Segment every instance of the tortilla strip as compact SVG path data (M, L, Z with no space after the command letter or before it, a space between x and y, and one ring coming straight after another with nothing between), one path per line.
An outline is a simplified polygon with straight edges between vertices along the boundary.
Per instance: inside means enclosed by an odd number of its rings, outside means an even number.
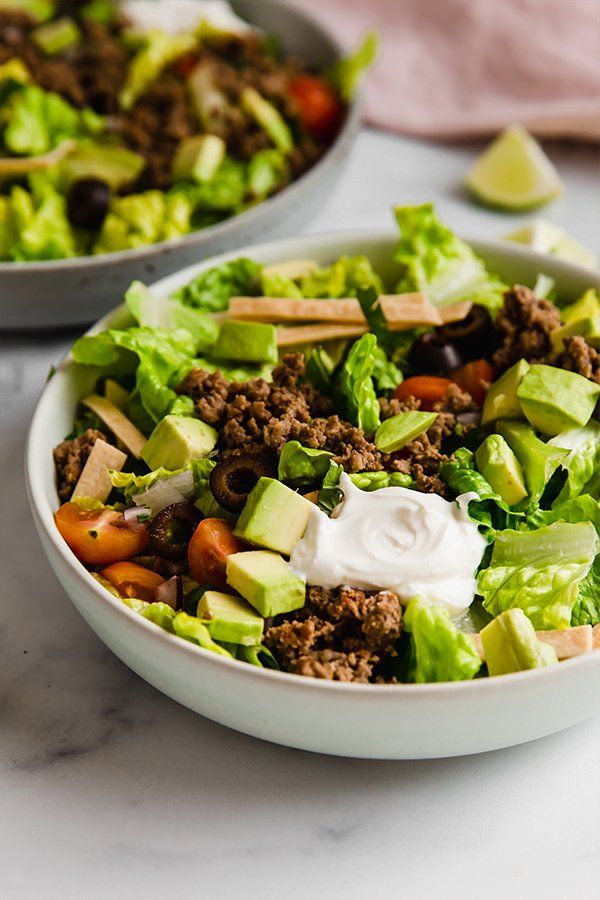
M107 426L135 458L140 458L141 451L147 439L125 415L112 403L104 397L95 394L91 394L81 400L81 403L91 409Z
M246 297L238 296L231 298L229 306L229 315L236 319L259 322L339 322L354 324L365 324L365 318L358 301L354 298L330 299L307 299L264 297Z
M389 330L401 330L420 325L443 325L443 320L439 310L428 302L426 295L421 292L395 295L382 295L377 299Z
M559 660L571 658L589 652L593 649L593 642L592 627L588 625L582 625L563 630L536 631L537 638L553 647ZM483 661L485 661L485 654L480 634L468 634L477 652Z
M600 650L600 623L592 627L592 648L595 649Z
M76 143L73 139L67 138L62 141L52 150L42 154L25 157L0 158L0 176L13 176L25 174L34 170L47 169L57 164L69 154L75 148Z
M263 275L270 276L279 276L295 280L309 274L319 268L318 264L315 260L309 259L290 259L278 263L272 264L263 268Z
M112 489L112 484L108 473L109 469L121 470L128 456L117 448L101 439L97 439L94 444L75 487L72 497L88 497L104 503L107 499Z
M339 324L329 324L325 323L293 327L281 328L277 329L277 345L281 347L300 345L305 343L320 342L337 339L359 337L368 331L367 325Z
M318 496L319 492L320 491L317 490L313 491L303 495L305 499L310 500L308 501L316 505L318 502Z
M444 324L461 321L467 317L473 307L473 303L470 301L461 301L445 307L440 308L439 311Z

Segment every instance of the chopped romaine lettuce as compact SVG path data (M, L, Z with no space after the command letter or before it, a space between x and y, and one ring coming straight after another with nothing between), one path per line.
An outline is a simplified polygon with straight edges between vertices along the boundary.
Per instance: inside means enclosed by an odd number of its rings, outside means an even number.
M49 178L40 172L29 176L31 193L18 185L13 187L8 197L0 199L0 222L3 226L0 230L0 258L22 261L47 260L72 257L77 255L78 249L75 235L67 217L66 200L53 186Z
M375 362L374 353L378 343L375 335L367 333L354 343L338 374L335 390L335 396L348 419L369 435L374 433L380 423L379 405L372 377Z
M131 249L160 241L182 236L191 230L190 220L192 209L190 201L182 194L171 193L165 194L157 190L151 190L143 193L113 198L99 234L93 248L95 254Z
M588 573L597 552L598 539L594 526L590 523L576 524L557 522L532 532L508 530L496 533L490 566L479 573L479 592L483 598L485 608L493 615L514 607L521 608L537 629L569 628L573 609L577 600L580 583Z
M65 138L75 138L98 133L104 129L104 120L90 109L77 110L59 95L42 89L36 85L26 85L21 89L12 93L9 99L9 112L8 123L3 136L5 146L15 154L28 156L46 153L55 147Z
M412 680L418 683L470 680L476 675L481 666L481 660L471 640L457 629L450 619L448 612L444 607L430 604L420 599L414 599L409 604L404 615L404 626L412 637L413 657Z
M376 30L369 30L357 48L348 56L337 61L331 68L327 74L330 81L337 89L344 101L348 102L352 99L365 72L373 63L377 55L378 37Z
M196 617L183 612L178 612L175 616L172 623L175 634L183 638L199 645L205 649L226 657L231 658L231 655L228 650L221 646L212 639L206 626Z
M590 570L580 584L578 596L573 609L571 620L571 626L589 624L594 626L600 623L600 554L598 554Z
M289 164L284 153L275 148L267 148L257 152L251 159L248 165L247 176L247 192L254 200L261 200L272 194L275 189L279 189L289 181L290 173Z
M574 497L559 504L555 503L550 510L537 509L528 513L524 525L528 529L542 527L560 521L573 523L586 522L592 522L600 535L600 502L588 494L583 494L578 497Z
M476 470L473 452L463 446L454 452L453 458L440 465L440 475L457 495L474 492L479 499L471 499L468 503L468 515L482 526L485 534L491 539L495 530L515 527L520 518L524 513L513 509L495 492L483 475Z
M483 263L466 243L452 232L436 215L433 204L427 203L415 206L395 207L395 215L401 234L395 257L401 268L401 276L397 286L397 292L425 291L431 304L441 307L462 300L469 300L488 308L494 315L502 305L504 292L508 288L496 276L488 273Z
M169 330L183 328L188 330L196 342L196 352L204 352L210 350L219 333L219 326L211 315L185 305L177 299L160 297L139 281L134 281L125 294L126 305L140 326Z
M548 444L562 449L571 451L561 465L566 473L566 480L554 504L559 505L583 492L591 494L597 500L599 496L600 482L598 475L600 468L600 423L592 419L585 427L571 429L557 435L549 440Z
M369 259L364 256L350 257L342 256L329 267L316 269L302 277L300 281L300 286L303 296L309 298L331 298L356 297L359 290L371 287L379 293L383 293L384 289L383 283L379 275L375 272Z
M390 487L409 487L413 484L411 476L400 472L374 471L351 474L350 479L359 489L369 492ZM318 507L329 515L341 501L343 496L339 486L339 482L343 469L340 464L330 461L329 468L323 480L318 496Z
M333 454L328 451L303 447L298 441L294 440L284 444L281 450L278 467L278 479L296 488L307 488L321 482L329 470L330 460Z
M193 50L197 43L195 36L189 33L175 34L170 34L164 31L153 30L147 32L144 36L144 42L129 66L127 77L119 96L120 103L123 109L127 110L132 108L140 95L145 91L149 84L157 78L166 66L181 56Z
M262 294L266 297L289 298L302 298L303 296L299 287L292 279L276 273L262 273L261 280L261 286Z
M268 668L270 669L279 670L279 666L275 658L269 649L264 644L253 646L244 646L240 644L236 646L236 658L243 661L258 667Z
M172 296L186 305L210 312L219 312L227 309L231 296L256 296L260 290L260 277L263 266L247 258L240 258L202 272L188 284L176 291Z

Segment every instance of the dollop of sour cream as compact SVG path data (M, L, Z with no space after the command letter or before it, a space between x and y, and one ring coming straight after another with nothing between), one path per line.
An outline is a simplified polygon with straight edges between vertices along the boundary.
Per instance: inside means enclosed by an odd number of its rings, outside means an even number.
M475 573L487 543L467 514L468 501L478 495L465 493L454 503L434 494L426 494L400 487L390 487L371 492L361 491L344 472L339 481L344 498L330 517L317 508L312 510L306 532L292 552L291 565L309 584L332 588L346 585L363 589L389 589L407 602L418 596L444 606L452 617L460 615L473 601L476 591Z
M159 30L169 34L176 34L195 31L201 21L205 21L217 29L234 34L245 34L253 30L251 26L235 14L229 3L224 0L122 0L120 8L135 27L144 31Z

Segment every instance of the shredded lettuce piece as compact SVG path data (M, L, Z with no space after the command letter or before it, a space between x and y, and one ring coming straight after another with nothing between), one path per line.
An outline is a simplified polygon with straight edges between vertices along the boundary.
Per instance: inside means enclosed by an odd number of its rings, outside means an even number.
M132 249L149 244L182 236L191 230L192 205L184 195L171 192L167 194L157 190L151 190L143 193L113 198L99 234L93 247L93 253L97 254Z
M531 532L509 530L497 532L489 567L480 572L478 584L485 608L493 615L514 607L522 608L536 629L569 628L573 609L578 598L580 583L588 573L598 549L598 538L594 526L589 522L576 524L557 522Z
M481 660L473 644L466 635L460 632L452 622L446 609L440 606L430 604L420 599L414 599L409 603L404 615L404 627L411 637L413 654L412 680L418 683L470 680L476 675L481 666Z
M185 305L177 299L159 297L140 281L134 281L125 294L126 305L140 326L168 330L182 328L187 329L196 341L196 352L204 352L210 350L219 333L219 326L211 315Z
M28 156L46 153L55 147L64 139L82 137L101 132L104 127L104 119L88 108L77 110L59 95L42 89L36 85L25 85L21 89L12 93L8 101L9 107L8 124L4 131L3 139L7 148L15 154Z
M395 257L401 268L401 276L397 286L397 292L424 291L432 304L440 307L463 300L470 300L489 309L494 315L502 305L503 294L508 288L496 276L488 273L483 262L464 241L454 234L437 216L432 202L414 206L397 206L394 211L401 235Z
M402 472L373 471L351 474L350 479L360 489L368 492L390 487L410 487L412 483L412 477ZM329 515L341 501L343 495L338 483L344 467L330 460L329 468L323 480L318 497L318 507Z
M589 624L593 626L600 623L600 554L595 557L594 563L585 577L580 583L578 596L573 609L571 620L571 626Z
M125 83L120 91L119 100L122 108L126 110L131 109L140 95L144 92L151 82L157 78L165 67L178 58L194 49L197 43L195 36L189 33L171 34L163 31L153 30L147 32L144 36L144 43L130 63Z
M247 258L239 258L202 272L189 283L176 291L173 296L185 305L209 312L220 312L228 309L229 301L233 296L255 296L260 293L260 277L263 266Z
M345 102L349 102L354 95L364 74L372 65L376 59L378 47L378 33L372 28L364 36L361 42L349 56L339 60L332 66L327 74L328 79L336 88Z
M307 298L329 298L356 297L359 290L372 287L379 293L384 293L384 285L379 275L375 272L369 259L364 256L348 257L343 255L329 267L316 269L300 278L300 288L303 296Z
M208 650L231 659L231 653L212 639L207 628L199 619L184 612L180 612L175 615L172 623L175 634L187 640L197 644L204 649Z
M478 498L469 500L467 510L470 518L479 523L481 529L491 540L496 529L516 528L520 518L524 516L524 512L513 509L495 492L487 480L475 469L474 453L463 446L455 451L453 458L440 465L440 475L457 495L473 492L477 494Z
M247 191L254 200L261 200L272 194L274 190L282 187L289 181L290 175L289 163L284 153L275 148L267 148L257 152L248 163L247 176Z
M301 445L299 441L293 440L284 444L281 450L278 467L278 479L296 488L306 488L322 482L329 469L330 460L333 454L324 450L308 448Z
M588 494L583 494L578 497L574 497L559 504L555 503L550 510L537 509L528 513L524 525L527 529L543 527L558 521L572 523L591 522L595 527L600 537L600 502Z
M368 435L374 433L380 423L380 410L372 376L375 363L374 354L377 347L377 340L374 334L367 333L354 343L338 374L334 393L339 405L344 411L348 419L360 428Z
M14 186L7 197L0 197L0 259L23 261L48 260L73 257L78 253L76 237L67 217L66 200L54 187L48 177L42 171L29 176L30 192L18 185Z
M252 665L259 667L279 670L279 666L276 659L271 652L265 645L261 645L249 646L237 645L236 658Z
M566 480L553 505L559 505L581 493L589 493L597 500L600 495L600 423L592 419L585 427L571 429L557 435L549 440L548 444L571 452L561 465L566 474Z

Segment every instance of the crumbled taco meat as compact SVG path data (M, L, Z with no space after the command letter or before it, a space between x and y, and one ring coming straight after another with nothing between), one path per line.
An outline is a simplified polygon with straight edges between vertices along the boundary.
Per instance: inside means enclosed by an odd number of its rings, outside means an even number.
M550 301L537 298L529 288L521 285L516 285L504 294L504 304L498 315L495 325L503 341L502 345L494 354L492 359L497 376L522 358L533 363L545 362L552 353L552 347L550 337L551 332L561 324L560 312Z
M57 480L57 490L59 498L64 502L69 500L80 477L86 462L96 441L100 439L107 442L106 436L99 430L89 428L76 438L61 442L53 451Z
M565 339L565 348L562 354L557 359L555 364L588 378L596 383L600 384L600 353L587 343L583 336L572 336Z
M332 589L308 587L305 607L291 614L267 630L265 642L286 672L330 680L364 682L375 680L380 662L396 655L396 644L402 630L402 608L398 597L391 591L368 592L347 587Z

